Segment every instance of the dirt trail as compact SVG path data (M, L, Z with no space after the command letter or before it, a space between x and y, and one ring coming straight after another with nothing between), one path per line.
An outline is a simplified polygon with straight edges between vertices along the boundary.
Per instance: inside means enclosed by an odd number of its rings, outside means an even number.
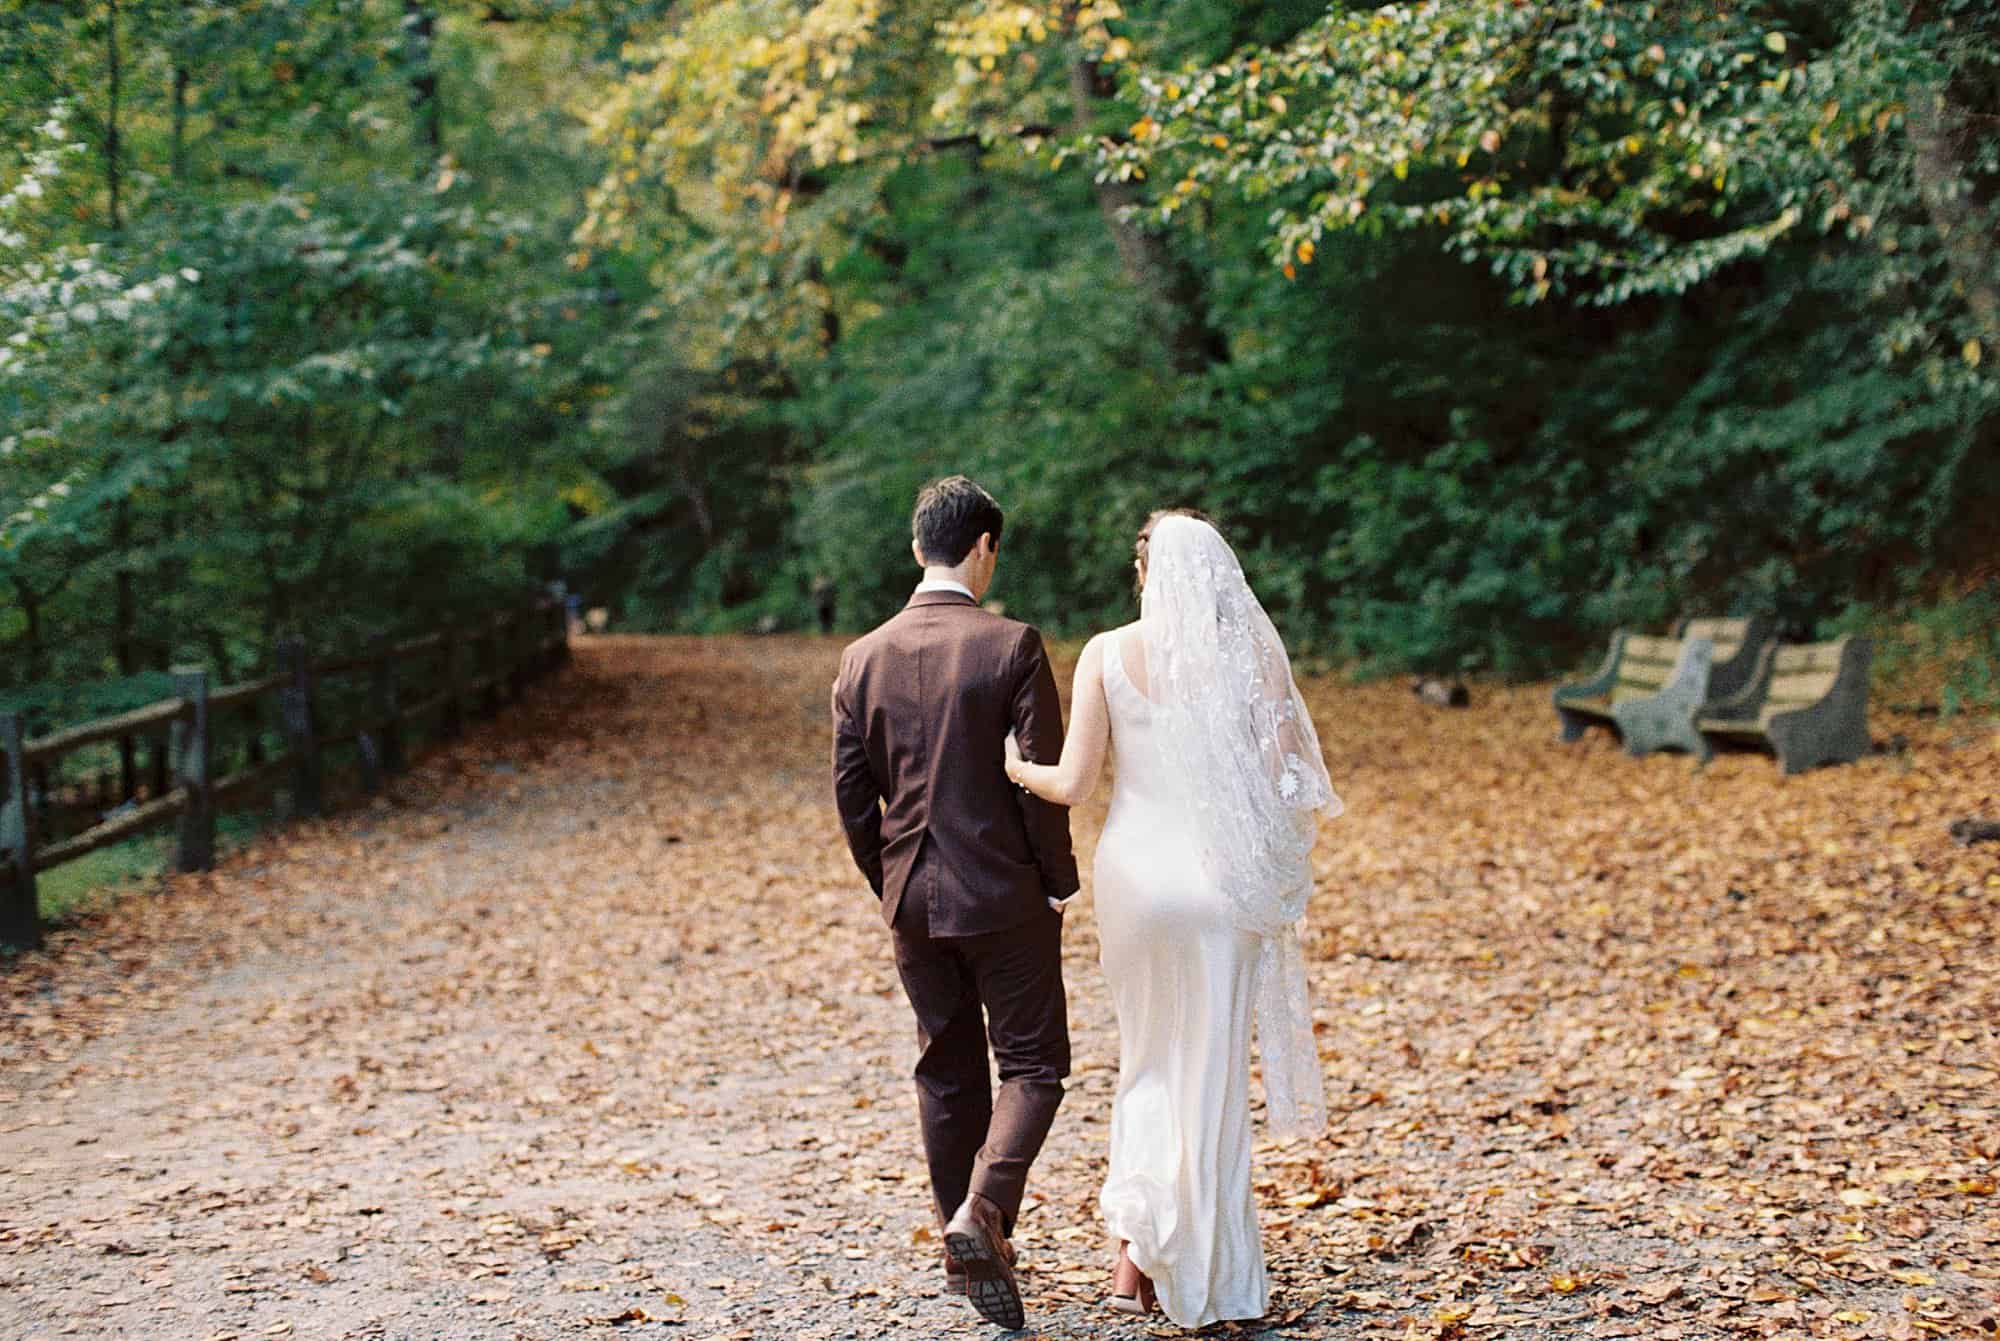
M998 1335L939 1293L907 1070L912 1028L869 897L850 867L825 795L825 703L838 646L825 641L601 638L579 643L575 665L468 740L426 757L385 802L272 833L213 872L122 901L0 974L0 1337L542 1338L580 1333L856 1341ZM1325 1139L1258 1155L1278 1306L1255 1336L1450 1337L1993 1336L1999 1325L2000 876L1992 856L1949 845L1950 818L2000 810L2000 745L1990 730L1896 719L1911 751L1779 783L1767 757L1727 755L1699 776L1680 758L1625 759L1604 739L1561 748L1540 691L1497 692L1466 714L1436 713L1394 688L1316 685L1311 695L1348 813L1322 839L1312 956L1335 1121ZM1104 1254L1093 1210L1116 1054L1086 897L1067 934L1077 1070L1022 1223L1031 1329L1054 1339L1172 1334L1097 1310ZM1102 802L1076 817L1087 858Z

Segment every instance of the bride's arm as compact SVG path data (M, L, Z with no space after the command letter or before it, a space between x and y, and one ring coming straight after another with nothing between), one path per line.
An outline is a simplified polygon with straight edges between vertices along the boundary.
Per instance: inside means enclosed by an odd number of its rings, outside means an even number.
M1043 800L1066 807L1080 804L1095 788L1101 775L1109 741L1109 715L1103 688L1103 640L1108 634L1099 634L1087 644L1079 660L1072 687L1072 722L1058 763L1052 765L1029 762L1020 757L1010 736L1006 770L1009 778Z

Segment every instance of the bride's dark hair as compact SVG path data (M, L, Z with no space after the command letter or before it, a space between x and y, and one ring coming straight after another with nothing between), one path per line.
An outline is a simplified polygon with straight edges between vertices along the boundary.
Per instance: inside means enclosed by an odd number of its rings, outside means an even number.
M1221 532L1220 526L1212 517L1198 509L1186 507L1174 507L1155 510L1146 519L1139 531L1135 542L1134 553L1138 564L1142 567L1146 561L1150 536L1156 526L1162 519L1172 516L1189 517L1203 522ZM1143 592L1143 574L1135 569L1134 584L1135 597Z

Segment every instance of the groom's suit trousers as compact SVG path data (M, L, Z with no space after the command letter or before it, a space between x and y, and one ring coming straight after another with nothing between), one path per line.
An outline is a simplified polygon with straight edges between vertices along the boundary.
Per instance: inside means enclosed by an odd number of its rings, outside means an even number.
M1062 914L1048 909L1021 927L973 936L934 938L928 934L921 859L893 929L897 966L917 1020L920 1053L915 1072L924 1147L939 1218L947 1221L970 1191L997 1203L1010 1233L1021 1204L1028 1172L1046 1137L1062 1097L1070 1063L1065 994L1060 969ZM999 1079L997 1094L991 1089L985 1044L990 1044Z

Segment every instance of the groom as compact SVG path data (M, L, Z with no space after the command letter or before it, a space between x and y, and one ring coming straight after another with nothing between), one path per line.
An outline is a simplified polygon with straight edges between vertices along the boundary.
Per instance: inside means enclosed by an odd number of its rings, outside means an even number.
M1053 763L1061 754L1063 729L1056 684L1039 633L979 607L994 575L1004 516L990 494L962 475L926 486L913 512L913 554L925 574L903 611L846 648L832 693L834 790L853 859L878 896L917 1025L920 1050L915 1072L922 1131L937 1216L943 1226L947 1291L966 1294L983 1318L1009 1329L1025 1325L1009 1241L1029 1170L1061 1100L1070 1059L1060 955L1063 907L1079 887L1066 810L1036 799L1007 782L1004 740L1013 731L1026 758ZM1001 1081L996 1095L989 1086L989 1040Z

